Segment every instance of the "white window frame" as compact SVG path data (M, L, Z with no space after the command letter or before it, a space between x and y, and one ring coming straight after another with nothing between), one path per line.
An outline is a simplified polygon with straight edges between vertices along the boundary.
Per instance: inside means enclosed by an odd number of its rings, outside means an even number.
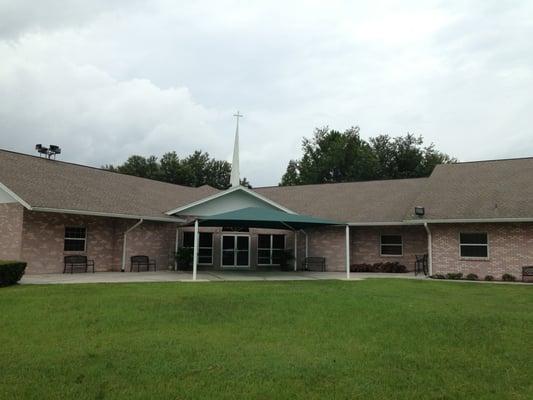
M282 250L282 251L286 250L286 245L287 235L283 234L262 233L257 235L257 265L260 266L279 266L282 264L276 264L272 263L273 257L273 251L276 250ZM283 249L275 248L273 248L273 238L275 235L279 235L284 237L284 245ZM269 248L265 248L259 247L259 236L261 235L270 236L270 244ZM259 251L261 250L268 250L269 252L269 263L259 263Z
M397 234L393 233L395 234L380 234L380 256L383 257L403 257L403 237L401 234ZM395 246L400 247L400 254L383 254L383 246ZM384 244L383 241L383 237L386 236L399 236L400 238L400 244Z
M77 253L81 252L85 253L87 249L87 227L85 226L69 226L65 225L64 228L63 253ZM83 241L83 250L65 250L65 244L66 240ZM67 229L84 229L86 235L82 238L74 237L67 237Z
M198 254L198 265L201 265L212 266L214 262L214 236L215 236L213 232L199 232L199 237L202 233L205 234L211 234L211 247L207 247L203 246L203 247L199 245L198 250L204 249L210 249L211 251L211 262L207 263L199 261L200 257ZM194 235L194 231L183 231L183 242L181 243L184 243L184 238L186 233L190 233ZM194 249L194 247L192 246L184 246L184 245L181 247L186 248ZM198 236L198 242L200 245L200 241Z
M460 259L483 260L488 260L490 255L489 240L489 236L488 232L475 232L469 231L471 232L459 232L459 236L458 240L459 246L459 255ZM482 256L463 256L461 251L463 246L467 247L469 246L473 247L474 246L485 246L487 251L487 255L486 257ZM486 237L486 244L463 243L461 241L461 235L463 235L464 234L484 234Z

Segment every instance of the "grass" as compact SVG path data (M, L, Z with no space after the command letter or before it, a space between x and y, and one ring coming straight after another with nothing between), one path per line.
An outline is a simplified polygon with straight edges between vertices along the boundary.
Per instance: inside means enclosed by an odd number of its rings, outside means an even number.
M69 399L179 399L286 398L297 399L350 398L373 399L530 399L533 392L533 287L524 286L378 279L355 282L330 281L300 282L117 284L19 286L0 289L0 398Z

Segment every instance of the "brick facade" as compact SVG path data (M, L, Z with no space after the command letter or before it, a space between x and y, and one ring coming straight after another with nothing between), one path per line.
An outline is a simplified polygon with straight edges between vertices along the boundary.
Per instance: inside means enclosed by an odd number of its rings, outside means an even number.
M7 260L18 260L21 256L22 237L23 217L23 207L17 203L0 203L0 259Z
M493 275L496 279L500 279L502 274L509 273L520 279L522 266L533 265L533 223L503 223L499 224L487 223L485 224L441 224L429 225L432 233L433 274L444 274L450 272L460 272L464 274L475 273L482 279L487 275ZM480 232L487 233L489 249L489 257L485 259L462 258L460 255L459 236L461 232L465 233Z
M95 271L119 271L121 266L124 232L138 221L136 220L54 213L46 213L24 210L21 259L29 263L25 273L58 273L63 271L63 259L65 255L82 254L95 261ZM128 234L126 253L126 268L129 269L129 257L138 254L143 254L157 260L158 269L167 269L172 262L171 257L175 245L176 225L171 223L162 223L147 221ZM64 252L64 231L66 226L77 226L86 228L87 235L86 250L82 252Z
M370 227L350 227L350 264L388 262L398 262L406 266L409 271L414 270L415 255L427 254L427 235L423 226L374 226ZM317 228L307 230L308 236L308 256L326 257L327 271L346 271L345 258L345 226L339 227ZM403 248L403 256L382 256L380 249L381 234L398 234L402 236Z

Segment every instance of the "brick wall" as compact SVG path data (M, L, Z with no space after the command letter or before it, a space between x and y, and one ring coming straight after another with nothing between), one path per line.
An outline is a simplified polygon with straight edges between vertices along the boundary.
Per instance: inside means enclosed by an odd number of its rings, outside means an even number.
M121 266L123 235L126 229L134 225L138 221L113 218L54 213L46 213L24 210L24 218L22 234L22 259L28 262L27 273L58 273L63 271L63 259L65 255L82 254L95 261L95 271L119 271ZM175 224L145 221L143 224L128 234L128 239L126 257L126 266L129 271L129 256L137 254L144 254L156 259L159 267L164 269L168 267L170 253L174 250L175 236ZM84 226L87 230L86 252L64 252L64 232L65 226Z
M371 264L381 262L397 262L406 266L409 271L414 271L415 255L421 255L428 252L427 241L427 234L423 226L382 226L378 227L353 227L350 229L351 249L351 263L366 263ZM402 256L382 256L380 246L382 234L398 234L402 236L403 250Z
M325 257L327 269L329 271L346 271L345 262L346 255L345 248L346 250L345 226L340 227L311 228L306 230L308 237L308 257Z
M23 206L17 203L0 203L0 259L9 260L21 260L21 255L22 232L23 220Z
M429 225L432 232L433 273L461 272L465 275L469 273L475 273L482 279L487 275L492 275L498 280L503 273L514 274L517 278L521 277L521 267L527 265L533 265L533 223L501 223L499 224L441 224ZM476 259L460 258L459 237L460 232L466 233L477 232L484 232L488 233L489 255L488 259Z
M375 227L350 227L350 264L361 263L394 262L396 261L406 266L411 272L414 268L415 256L427 253L427 235L423 226L379 226ZM308 229L309 256L326 257L327 271L345 271L345 227L329 227ZM401 234L403 243L403 256L382 256L380 249L381 234Z

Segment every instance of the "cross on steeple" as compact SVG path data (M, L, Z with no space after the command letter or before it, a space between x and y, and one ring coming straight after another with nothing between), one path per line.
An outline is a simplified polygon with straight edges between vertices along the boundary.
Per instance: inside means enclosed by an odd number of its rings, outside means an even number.
M236 187L240 185L239 157L239 119L243 117L238 110L237 113L233 115L236 119L236 128L234 146L230 180L231 187Z

